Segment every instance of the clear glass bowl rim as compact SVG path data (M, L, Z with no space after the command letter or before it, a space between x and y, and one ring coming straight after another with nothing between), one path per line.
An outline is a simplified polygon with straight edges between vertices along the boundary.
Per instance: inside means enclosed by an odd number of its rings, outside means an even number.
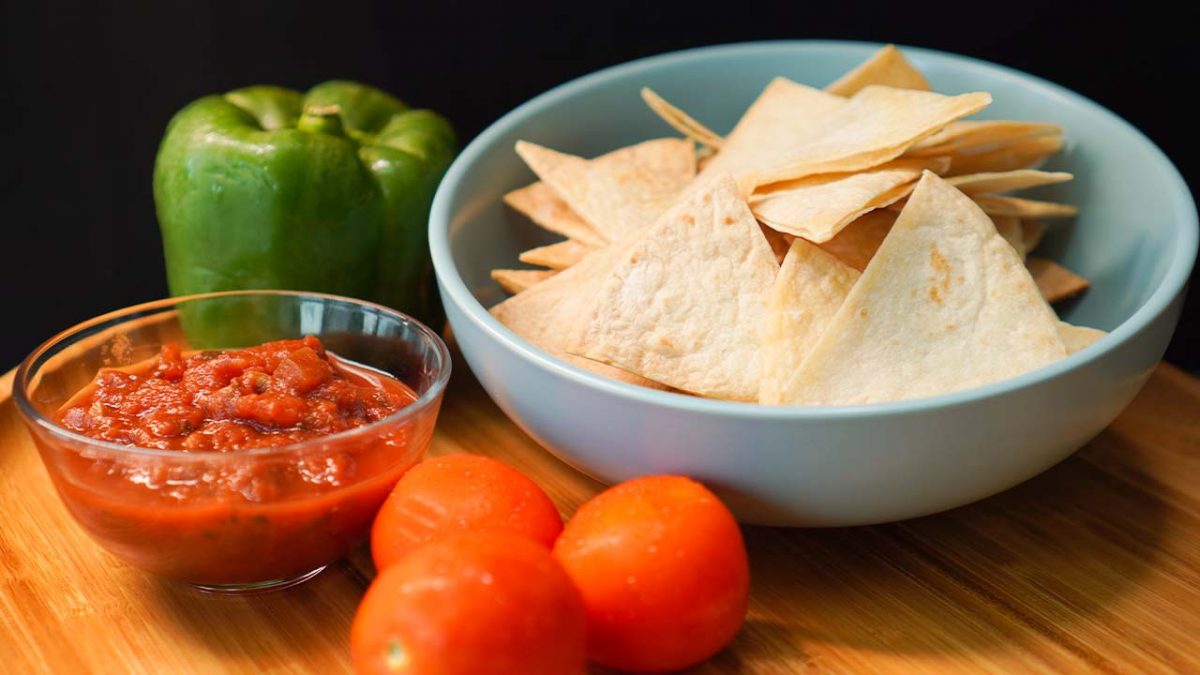
M376 303L338 295L304 291L272 290L240 290L178 296L139 304L112 311L84 321L62 331L42 343L25 358L17 369L13 384L13 397L20 412L26 419L49 433L72 443L121 455L166 458L176 462L273 457L300 452L331 442L358 438L418 416L437 401L446 388L452 367L449 351L441 337L429 327L406 314ZM115 327L144 313L166 309L190 301L227 297L247 297L264 295L337 301L373 309L414 327L422 340L432 346L438 361L434 382L415 401L385 418L357 428L286 445L232 452L214 450L185 452L125 445L99 440L65 429L44 416L31 402L28 391L34 363L47 352L59 346L90 335L93 329Z

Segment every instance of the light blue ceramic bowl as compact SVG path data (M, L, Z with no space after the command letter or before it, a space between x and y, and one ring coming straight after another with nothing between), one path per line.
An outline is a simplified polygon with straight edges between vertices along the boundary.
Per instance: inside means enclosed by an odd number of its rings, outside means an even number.
M656 472L689 474L715 487L744 522L799 526L831 526L876 523L933 513L984 498L1036 475L1080 448L1112 421L1138 391L1161 356L1178 319L1184 289L1197 253L1197 215L1185 182L1166 157L1135 128L1090 100L1033 76L968 58L920 49L904 49L940 93L988 90L995 101L980 117L1059 122L1066 128L1069 146L1049 167L1073 172L1077 179L1045 193L1082 207L1075 224L1054 225L1040 252L1091 279L1092 289L1064 311L1066 320L1111 331L1095 345L1048 367L984 387L921 400L860 407L785 408L707 400L643 389L603 379L547 356L495 321L485 309L504 297L488 275L492 268L514 266L519 251L554 240L502 205L501 195L536 179L512 150L519 138L585 157L672 132L640 101L639 88L649 86L719 132L726 132L771 77L780 75L821 87L873 53L874 44L795 41L730 45L686 51L635 61L575 80L535 98L498 120L466 148L444 178L433 205L430 235L433 259L450 324L467 362L499 406L532 437L564 461L607 483Z

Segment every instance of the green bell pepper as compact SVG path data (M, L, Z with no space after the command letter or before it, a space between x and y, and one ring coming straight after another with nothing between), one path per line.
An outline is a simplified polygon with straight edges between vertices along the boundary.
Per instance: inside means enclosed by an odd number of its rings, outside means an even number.
M431 322L439 311L432 280L427 241L427 218L434 190L457 150L454 132L445 119L430 110L414 110L383 91L353 82L333 81L318 85L305 93L274 86L255 86L198 99L173 116L157 154L154 175L154 196L162 237L170 292L174 295L241 289L282 289L320 291L376 301Z

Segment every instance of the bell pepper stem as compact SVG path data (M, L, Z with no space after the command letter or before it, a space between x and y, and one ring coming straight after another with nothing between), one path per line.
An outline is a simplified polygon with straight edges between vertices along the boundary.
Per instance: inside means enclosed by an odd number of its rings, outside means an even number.
M319 133L341 137L346 137L346 132L340 114L340 108L336 105L324 105L320 106L309 106L304 109L297 123L297 128L303 131L311 133Z

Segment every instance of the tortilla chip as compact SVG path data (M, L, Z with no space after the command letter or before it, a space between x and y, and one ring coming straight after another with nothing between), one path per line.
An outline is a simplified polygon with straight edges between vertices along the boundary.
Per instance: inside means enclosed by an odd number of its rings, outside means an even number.
M1090 285L1086 279L1050 260L1031 256L1026 262L1027 267L1042 295L1046 302L1055 303L1075 297L1084 292Z
M849 98L868 85L882 85L896 88L929 91L931 87L921 73L910 63L894 45L889 44L881 48L867 60L825 88L825 92Z
M1022 260L1026 258L1026 253L1022 228L1021 221L1017 218L1009 216L992 216L991 218L998 232L1004 240L1010 244Z
M776 140L777 148L766 155L781 160L756 164L752 180L756 185L800 178L813 174L856 171L876 166L900 156L909 146L954 120L979 111L991 102L991 96L982 92L950 96L927 92L869 85L846 102L834 115L826 115L820 128L797 145L788 144L787 139Z
M995 120L965 120L951 123L941 130L916 144L904 154L911 156L931 156L955 152L960 153L969 149L989 149L1041 136L1057 136L1061 139L1063 131L1059 125L1047 123Z
M605 239L575 213L549 186L539 181L506 194L503 199L508 205L527 216L536 224L554 233L596 246L602 246L606 243Z
M618 247L611 246L591 253L578 264L554 276L526 292L508 299L491 308L490 312L500 321L518 334L539 346L557 346L567 327L572 325L572 313L578 311L578 298L594 289L615 263L619 254Z
M601 236L611 242L623 241L633 237L675 202L695 175L695 155L692 141L669 138L648 141L614 151L592 160L561 153L524 141L517 141L516 150L534 172Z
M681 390L707 396L746 401L757 400L759 379L758 340L766 294L779 270L773 254L731 176L723 175L697 189L661 217L631 245L596 295L595 299L568 351L620 367Z
M947 181L968 195L1001 193L1060 183L1072 180L1074 175L1066 172L1050 172L1027 169L999 172L990 172L960 175L951 178Z
M830 118L847 105L846 99L790 81L780 76L771 81L744 114L722 145L721 150L706 163L695 184L704 186L716 175L729 172L737 179L752 178L756 173L782 164L798 153ZM753 185L742 186L748 191Z
M951 156L951 168L947 175L952 176L990 172L1000 172L1033 167L1048 157L1060 151L1065 143L1060 136L1042 136L1023 139L992 149L980 152L970 151L940 152L936 154Z
M1031 252L1039 246L1044 237L1047 227L1043 222L1032 220L1022 220L1022 230L1024 246L1027 253Z
M996 216L1010 216L1020 218L1067 218L1077 216L1078 208L1072 205L1003 196L979 195L971 196L984 212Z
M1082 326L1076 326L1060 320L1059 325L1060 336L1066 346L1068 354L1072 354L1089 346L1107 334L1106 332L1098 329Z
M500 286L505 292L511 295L515 295L547 279L558 272L554 270L530 270L496 269L491 271L490 275Z
M756 192L750 201L751 210L759 220L776 230L804 238L815 243L826 242L864 213L887 205L908 194L921 174L931 164L918 160L898 160L866 171L846 174L824 174L770 185L762 192Z
M518 258L523 263L546 267L556 270L565 269L575 264L585 256L597 249L575 240L569 240L539 247L522 252Z
M874 255L887 236L896 220L898 213L888 210L876 210L865 214L840 231L834 238L819 245L824 250L830 253L849 266L859 271L865 270Z
M919 398L970 388L1012 377L1063 358L1067 351L1058 333L1058 321L1010 245L999 236L993 223L970 199L931 172L925 173L886 239L825 332L783 393L782 401L792 404L859 404Z
M512 331L549 355L599 375L624 382L657 389L667 389L663 385L613 367L567 353L564 348L566 339L580 318L581 305L580 298L591 297L622 253L619 247L611 246L591 254L578 264L492 307L490 313Z
M651 89L645 87L641 88L641 95L647 106L668 124L701 145L712 148L720 148L724 139L688 115L683 111L668 102Z
M848 177L835 179L829 184L819 180L804 186L805 179L798 180L796 187L750 204L750 208L758 219L773 229L820 244L832 239L848 225L870 211L883 208L907 196L917 183L918 171L909 180L899 181L899 174L911 172L885 171L877 174L867 172L847 174L831 174Z
M828 327L859 276L859 272L804 239L795 239L767 296L766 313L762 330L760 360L762 376L758 401L767 404L783 403L783 394L791 377L796 373L808 352Z

